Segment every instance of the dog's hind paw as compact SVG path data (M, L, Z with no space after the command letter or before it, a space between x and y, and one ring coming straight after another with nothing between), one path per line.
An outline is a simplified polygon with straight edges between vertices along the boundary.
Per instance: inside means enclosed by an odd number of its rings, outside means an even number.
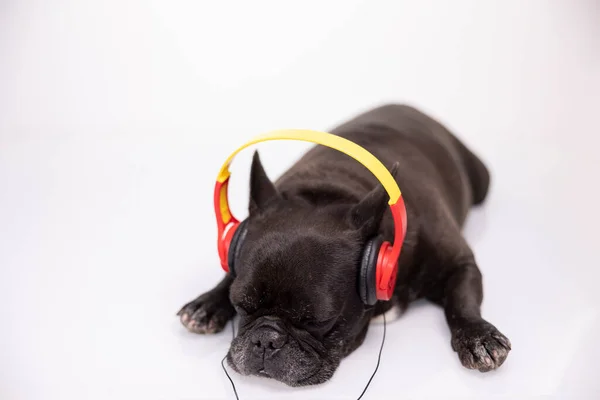
M234 315L235 311L228 298L225 292L218 290L213 290L202 295L183 306L177 314L180 318L182 324L191 332L202 334L210 334L217 333L223 330L227 323Z
M384 319L384 315L385 315L385 319L387 323L397 320L404 313L398 304L394 304L391 308L383 313L372 318L371 319L371 323L379 324L383 323Z
M452 342L452 348L456 351L463 366L470 369L476 369L482 372L487 372L496 369L502 365L506 359L511 349L511 342L491 324L483 320L473 323L469 323L459 328L453 333Z

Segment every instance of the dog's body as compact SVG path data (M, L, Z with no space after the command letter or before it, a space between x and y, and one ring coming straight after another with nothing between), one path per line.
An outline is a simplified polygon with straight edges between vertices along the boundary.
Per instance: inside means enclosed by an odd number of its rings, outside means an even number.
M415 299L426 298L443 306L452 335L452 346L465 367L487 371L497 368L503 363L510 349L510 342L492 325L481 318L482 285L480 273L473 254L460 231L471 206L484 201L489 185L489 174L482 162L442 125L410 106L388 105L364 113L331 131L364 147L390 168L402 191L408 214L408 229L400 257L397 283L392 300L369 307L362 303L357 292L358 265L365 242L377 235L393 242L393 222L387 204L388 196L369 170L344 154L323 146L315 146L273 185L267 177L256 154L252 165L250 211L246 238L239 253L235 279L228 275L213 289L184 306L179 313L184 325L193 332L217 333L237 311L240 315L240 328L228 355L229 364L240 373L269 376L293 386L321 383L329 379L343 358L361 344L366 334L370 319L396 306L403 310Z

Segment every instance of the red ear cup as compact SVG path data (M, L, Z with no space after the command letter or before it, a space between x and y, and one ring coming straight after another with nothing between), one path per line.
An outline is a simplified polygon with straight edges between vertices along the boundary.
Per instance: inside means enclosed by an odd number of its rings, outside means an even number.
M394 260L392 256L392 247L389 242L386 241L381 244L377 260L375 285L376 283L376 295L378 300L386 301L391 299L393 294L396 282L398 266L397 260Z
M222 267L225 272L230 272L228 260L229 249L234 235L236 231L240 224L238 221L232 221L225 227L224 232L221 237L218 238L218 251L221 264Z

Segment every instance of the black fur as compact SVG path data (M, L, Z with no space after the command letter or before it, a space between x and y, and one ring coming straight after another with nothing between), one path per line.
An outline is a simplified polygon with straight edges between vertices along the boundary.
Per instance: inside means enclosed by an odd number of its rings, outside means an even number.
M395 305L403 309L415 299L426 298L443 306L452 336L452 346L465 367L486 371L499 367L508 355L511 342L481 316L482 288L481 275L472 252L460 231L471 206L484 201L489 187L489 174L484 164L441 124L410 106L387 105L362 114L331 131L366 148L391 169L403 193L408 213L408 230L399 262L398 280L392 301L365 307L359 296L358 277L363 248L374 236L393 241L393 225L386 192L367 169L344 154L322 146L312 148L274 184L268 179L256 153L252 164L250 210L246 236L236 261L236 277L226 276L216 288L183 307L179 314L184 325L194 332L211 333L221 331L236 309L240 317L240 329L230 348L228 359L231 366L240 373L268 376L294 386L322 383L331 377L341 360L363 342L371 318Z

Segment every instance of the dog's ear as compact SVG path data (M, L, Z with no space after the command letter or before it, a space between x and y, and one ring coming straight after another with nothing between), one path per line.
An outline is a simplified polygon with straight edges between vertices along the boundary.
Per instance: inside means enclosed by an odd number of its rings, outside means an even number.
M254 154L251 167L250 184L250 192L249 213L252 214L259 212L270 201L274 198L279 197L279 195L274 185L268 177L261 163L258 151L255 151Z
M376 235L385 211L388 207L389 196L380 182L376 187L372 190L357 204L351 208L348 217L352 226L356 229L360 230L363 236L367 237ZM389 171L395 179L400 164L396 162Z

